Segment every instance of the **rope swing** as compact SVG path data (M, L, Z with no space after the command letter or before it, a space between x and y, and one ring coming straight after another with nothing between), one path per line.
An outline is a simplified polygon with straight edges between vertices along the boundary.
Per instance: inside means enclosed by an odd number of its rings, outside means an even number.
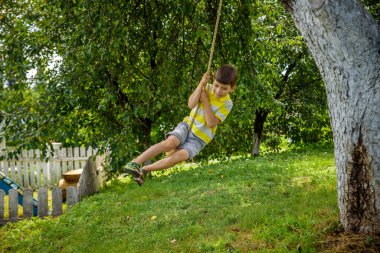
M220 20L222 5L223 0L220 0L219 3L217 13L217 17L215 26L214 31L212 43L210 53L208 65L207 72L209 75L211 70L212 60L213 58L216 41L217 34Z
M209 59L207 70L207 72L210 76L212 62L213 58L216 41L217 34L220 20L222 5L223 0L220 0L219 3L217 13L217 17L213 35L213 39L212 41ZM189 135L190 132L194 123L194 121L199 109L199 101L191 121L187 135Z

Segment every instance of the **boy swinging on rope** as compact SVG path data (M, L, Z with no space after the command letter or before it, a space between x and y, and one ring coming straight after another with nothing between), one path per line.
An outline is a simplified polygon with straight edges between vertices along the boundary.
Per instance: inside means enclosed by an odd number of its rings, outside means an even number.
M208 83L210 79L210 75L206 72L198 85L189 98L188 105L191 110L190 116L185 117L183 122L179 123L174 130L166 134L165 140L152 146L136 158L123 167L122 172L132 175L135 181L141 186L144 182L147 173L153 171L166 169L186 160L192 159L196 155L213 139L218 125L225 120L232 108L233 104L229 94L236 88L237 74L236 68L232 65L227 64L220 67L216 73L212 84ZM142 167L142 164L158 155L169 151L173 151L170 155L152 164Z

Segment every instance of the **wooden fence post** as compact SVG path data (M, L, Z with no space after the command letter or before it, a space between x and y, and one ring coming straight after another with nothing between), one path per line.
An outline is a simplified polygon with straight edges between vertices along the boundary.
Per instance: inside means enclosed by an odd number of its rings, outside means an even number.
M10 189L8 193L9 197L9 219L11 222L19 220L18 219L18 190L16 189Z
M53 206L52 215L55 217L61 215L62 215L63 211L62 206L62 192L61 188L57 187L54 187L52 190L52 208Z
M106 174L103 167L105 162L105 155L100 155L102 156L96 156L96 191L98 191L104 186L106 177Z
M76 187L72 186L68 186L68 188L66 190L67 197L66 198L67 204L67 208L69 209L78 202L78 192Z
M80 199L84 197L90 196L99 191L99 189L103 186L104 182L105 175L104 170L102 165L103 165L105 158L104 156L90 156L87 161L84 167L77 186L78 188L78 198Z
M78 188L78 199L80 199L84 197L89 196L95 193L97 189L97 185L96 181L97 177L96 172L96 166L95 157L91 156L87 159L87 161L84 167L77 186Z
M18 213L19 209L18 208L19 203L18 202L19 194L17 189L10 189L8 193L9 198L9 219L5 221L5 192L0 189L0 225L5 225L8 221L13 222L19 220ZM48 205L48 190L45 186L38 189L38 217L43 218L50 215ZM54 187L52 190L52 211L51 215L55 217L63 214L62 199L62 189L58 187ZM23 219L32 217L34 209L33 202L33 189L24 189L23 200L22 205L23 203ZM78 202L78 188L70 185L67 189L67 204L68 210L74 205Z
M49 167L51 174L51 181L49 181L53 184L58 181L59 181L61 174L61 167L59 163L60 155L60 149L61 143L52 143L53 153L53 154L49 160Z
M33 191L30 189L24 189L23 200L23 218L31 218L33 215Z
M47 188L43 187L39 189L38 190L38 216L42 218L48 215L48 193Z

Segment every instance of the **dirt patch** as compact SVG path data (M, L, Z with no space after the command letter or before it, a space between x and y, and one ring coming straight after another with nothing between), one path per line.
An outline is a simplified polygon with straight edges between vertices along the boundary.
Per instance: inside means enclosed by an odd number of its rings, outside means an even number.
M347 233L335 233L337 234L330 235L320 242L319 252L330 253L330 252L345 253L349 252L376 253L380 253L380 235L351 234Z

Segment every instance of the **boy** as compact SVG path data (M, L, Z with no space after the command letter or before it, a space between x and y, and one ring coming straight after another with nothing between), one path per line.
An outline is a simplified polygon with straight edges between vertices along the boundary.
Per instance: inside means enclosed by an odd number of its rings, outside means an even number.
M141 186L144 182L146 173L157 170L166 169L186 160L190 160L196 155L213 139L217 126L224 121L232 108L233 104L229 95L236 87L237 75L237 71L233 65L226 64L220 67L217 71L212 85L208 83L210 76L206 72L198 85L189 98L188 105L191 110L190 116L186 117L172 132L167 133L165 140L152 146L124 167L123 172L131 174L136 182ZM144 162L149 160L162 153L172 151L169 156L152 164L141 167ZM197 105L200 108L196 109Z

